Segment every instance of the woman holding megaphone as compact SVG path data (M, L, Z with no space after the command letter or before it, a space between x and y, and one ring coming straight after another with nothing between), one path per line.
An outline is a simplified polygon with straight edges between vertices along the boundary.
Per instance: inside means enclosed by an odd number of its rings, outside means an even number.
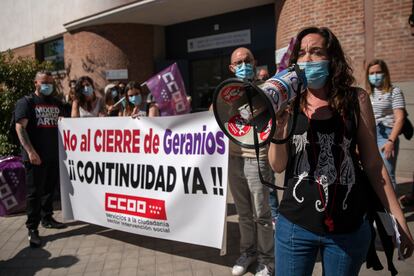
M290 60L290 64L298 64L305 72L308 88L302 96L300 108L292 138L285 144L271 144L269 151L269 161L274 171L281 172L285 170L285 191L279 209L280 215L277 223L275 245L276 275L311 275L319 250L321 255L324 275L357 275L366 258L371 238L371 228L366 218L367 208L367 197L366 186L370 185L387 211L395 217L401 237L400 251L403 258L412 256L414 242L398 202L388 174L377 148L374 117L368 94L364 90L352 87L354 80L351 69L347 62L341 46L335 35L327 28L310 27L299 32ZM280 139L287 135L289 126L289 115L287 111L277 117L275 139ZM369 182L362 179L364 175L368 177Z

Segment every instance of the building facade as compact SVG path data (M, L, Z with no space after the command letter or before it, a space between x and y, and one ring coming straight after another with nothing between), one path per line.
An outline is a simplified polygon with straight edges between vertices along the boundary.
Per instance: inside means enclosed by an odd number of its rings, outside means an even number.
M393 83L401 87L405 95L408 113L414 118L414 38L411 34L408 18L412 10L413 0L254 0L230 0L226 1L212 0L142 0L138 1L124 0L67 0L59 1L5 0L0 2L0 29L3 36L0 42L0 51L11 49L16 56L26 56L54 62L56 75L61 79L62 88L66 92L69 80L85 75L91 76L100 90L112 80L125 81L132 80L143 82L170 63L177 62L184 79L188 93L192 98L193 111L204 110L211 104L211 97L216 85L229 76L228 67L231 52L237 47L245 46L251 49L256 57L258 66L267 67L272 74L276 69L276 51L287 46L291 38L302 28L309 25L329 27L338 37L352 65L358 85L365 87L364 78L365 64L374 58L384 59L389 66ZM414 143L401 137L401 148L398 163L398 175L412 178L414 169Z

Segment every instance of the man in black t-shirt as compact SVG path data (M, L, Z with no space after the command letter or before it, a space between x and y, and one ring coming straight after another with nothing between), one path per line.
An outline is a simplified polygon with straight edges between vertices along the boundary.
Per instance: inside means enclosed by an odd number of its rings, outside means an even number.
M64 228L65 225L57 221L52 217L53 213L53 193L55 185L59 183L58 150L58 118L61 113L61 103L56 99L52 95L54 89L53 82L53 78L49 72L41 71L36 74L34 83L36 89L34 93L29 96L25 96L17 101L15 109L16 131L21 144L22 154L26 170L27 206L27 217L26 225L29 231L29 241L31 247L36 247L41 245L41 241L37 230L40 220L45 228Z

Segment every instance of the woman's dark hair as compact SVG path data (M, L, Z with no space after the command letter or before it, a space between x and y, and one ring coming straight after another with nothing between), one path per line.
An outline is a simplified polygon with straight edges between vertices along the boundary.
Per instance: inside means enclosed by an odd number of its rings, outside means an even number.
M324 39L324 43L330 63L330 74L327 80L327 83L329 87L328 93L329 103L330 107L336 112L342 115L349 115L349 112L355 108L355 102L357 98L355 94L357 90L351 86L355 80L353 76L353 70L349 65L341 46L337 38L329 28L323 27L320 28L316 27L307 27L298 33L296 42L293 48L292 54L290 58L290 64L297 63L299 51L300 51L302 39L309 34L320 34ZM303 96L301 101L302 107L306 107L306 98Z
M105 99L105 104L109 105L118 102L120 98L119 87L117 86L113 86L115 87L109 88L104 97ZM112 94L112 92L115 90L117 93L118 94L114 97Z
M126 91L125 86L127 85L123 82L120 82L117 84L119 92L121 95L124 95Z
M92 103L86 102L86 100L85 95L82 93L83 85L82 85L84 81L88 81L91 85L93 89L94 88L94 84L93 81L90 77L86 76L81 76L77 81L75 87L75 98L79 100L80 107L81 106L85 108L85 106L87 110L91 110L92 105L90 104ZM95 97L95 94L93 94L93 97Z
M134 81L130 81L126 86L124 91L125 93L125 100L126 102L125 107L125 111L128 116L132 113L134 108L130 105L129 101L129 97L128 92L129 90L136 89L141 93L141 87L139 83Z
M367 65L366 72L366 80L368 84L367 86L368 88L368 94L372 94L374 87L368 80L369 73L369 69L373 66L375 65L379 65L384 75L383 88L382 86L383 91L388 92L392 91L391 90L391 80L389 71L388 67L384 61L380 59L374 59Z

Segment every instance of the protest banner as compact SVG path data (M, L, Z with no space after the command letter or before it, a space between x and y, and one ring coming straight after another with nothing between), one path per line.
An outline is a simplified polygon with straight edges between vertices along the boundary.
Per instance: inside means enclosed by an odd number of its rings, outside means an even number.
M160 116L166 116L177 115L189 113L191 109L189 101L187 99L184 82L178 67L176 63L174 63L146 81L145 84L151 92L156 101L160 110Z
M62 208L64 219L75 219L115 229L143 235L217 248L223 248L227 190L228 140L218 126L211 111L177 116L134 119L130 117L82 118L65 118L59 121L59 143Z

